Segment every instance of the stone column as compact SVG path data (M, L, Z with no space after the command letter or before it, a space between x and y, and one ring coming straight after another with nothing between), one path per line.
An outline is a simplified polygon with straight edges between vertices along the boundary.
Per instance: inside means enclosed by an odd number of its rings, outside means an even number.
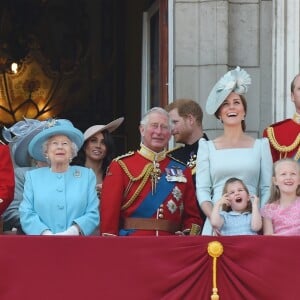
M300 5L299 0L273 0L273 44L272 75L273 73L272 84L273 88L272 93L272 99L273 121L276 122L292 116L295 110L294 105L291 101L290 84L295 75L299 72L299 51L300 47L299 42L299 27Z

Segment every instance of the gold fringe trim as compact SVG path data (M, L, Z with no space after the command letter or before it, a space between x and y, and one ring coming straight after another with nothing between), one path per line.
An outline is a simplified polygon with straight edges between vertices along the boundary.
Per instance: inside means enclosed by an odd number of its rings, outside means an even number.
M207 249L208 253L213 259L213 286L212 291L211 300L219 300L219 298L217 286L217 258L223 254L223 246L220 242L216 241L215 241L208 243L208 247Z
M267 130L267 134L270 141L270 142L275 149L280 152L287 153L292 151L296 149L296 147L300 146L300 134L299 132L296 138L292 144L288 146L282 145L279 144L276 139L274 133L273 127L268 127ZM296 156L299 155L300 157L300 147L297 152Z
M296 161L299 161L300 157L300 146L294 157L295 162Z
M152 163L148 163L144 168L139 176L135 177L130 173L126 165L122 160L117 161L126 174L129 178L130 179L129 188L125 190L128 193L132 183L141 179L142 179L141 183L140 184L132 196L121 208L121 210L125 210L126 209L134 202L141 191L144 187L153 169L153 165Z

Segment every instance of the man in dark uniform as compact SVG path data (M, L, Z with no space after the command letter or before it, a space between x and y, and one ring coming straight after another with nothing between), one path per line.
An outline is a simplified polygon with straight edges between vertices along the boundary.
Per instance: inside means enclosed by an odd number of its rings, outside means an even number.
M198 211L195 191L193 185L191 170L182 163L168 156L166 150L171 134L171 122L168 113L162 108L156 107L148 111L140 123L141 145L140 149L117 158L109 166L102 188L100 207L101 222L100 231L103 236L116 235L148 235L152 236L182 234L199 234L203 223Z
M299 162L300 162L300 74L297 74L291 83L291 98L294 103L296 111L292 119L287 119L273 124L264 130L263 135L269 139L272 156L274 162L282 158L288 157L293 158Z
M198 141L202 138L208 140L207 136L203 131L202 123L203 117L203 113L202 109L199 104L195 101L190 99L178 99L173 102L167 105L165 109L169 112L173 125L173 129L172 133L177 144L178 143L183 144L172 149L168 152L172 157L181 161L187 165L192 171L194 186L196 189L196 183L195 185L196 177L196 163L198 148ZM198 207L201 217L204 221L205 216L200 207Z

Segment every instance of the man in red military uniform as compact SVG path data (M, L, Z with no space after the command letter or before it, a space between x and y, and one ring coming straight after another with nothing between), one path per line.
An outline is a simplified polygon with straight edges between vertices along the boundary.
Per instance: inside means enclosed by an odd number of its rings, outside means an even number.
M100 230L102 235L152 235L199 234L202 223L197 206L196 198L190 169L182 163L168 156L166 151L166 147L171 136L171 122L168 114L164 109L156 107L147 112L141 122L140 131L142 140L141 147L138 151L129 153L114 160L109 167L102 188L100 208L101 221Z
M13 165L10 154L10 150L8 145L0 144L0 215L2 215L5 210L9 205L12 201L14 197L14 172Z
M289 157L294 159L300 162L300 73L294 77L294 78L291 84L291 98L294 103L296 111L292 119L286 119L271 125L263 131L263 137L268 137L270 144L273 161L274 162L282 158Z

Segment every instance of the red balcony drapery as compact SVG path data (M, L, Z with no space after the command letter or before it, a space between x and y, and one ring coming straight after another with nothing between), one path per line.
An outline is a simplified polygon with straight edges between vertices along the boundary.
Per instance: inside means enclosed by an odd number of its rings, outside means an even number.
M28 299L37 300L70 299L74 300L81 299L89 300L98 299L113 300L117 299L170 300L182 299L193 300L211 299L212 289L212 258L206 250L210 241L219 241L223 246L224 252L217 260L217 284L220 300L287 300L300 299L299 271L300 267L300 237L251 236L217 237L94 237L9 236L1 235L0 240L0 265L1 269L0 292L0 300Z

